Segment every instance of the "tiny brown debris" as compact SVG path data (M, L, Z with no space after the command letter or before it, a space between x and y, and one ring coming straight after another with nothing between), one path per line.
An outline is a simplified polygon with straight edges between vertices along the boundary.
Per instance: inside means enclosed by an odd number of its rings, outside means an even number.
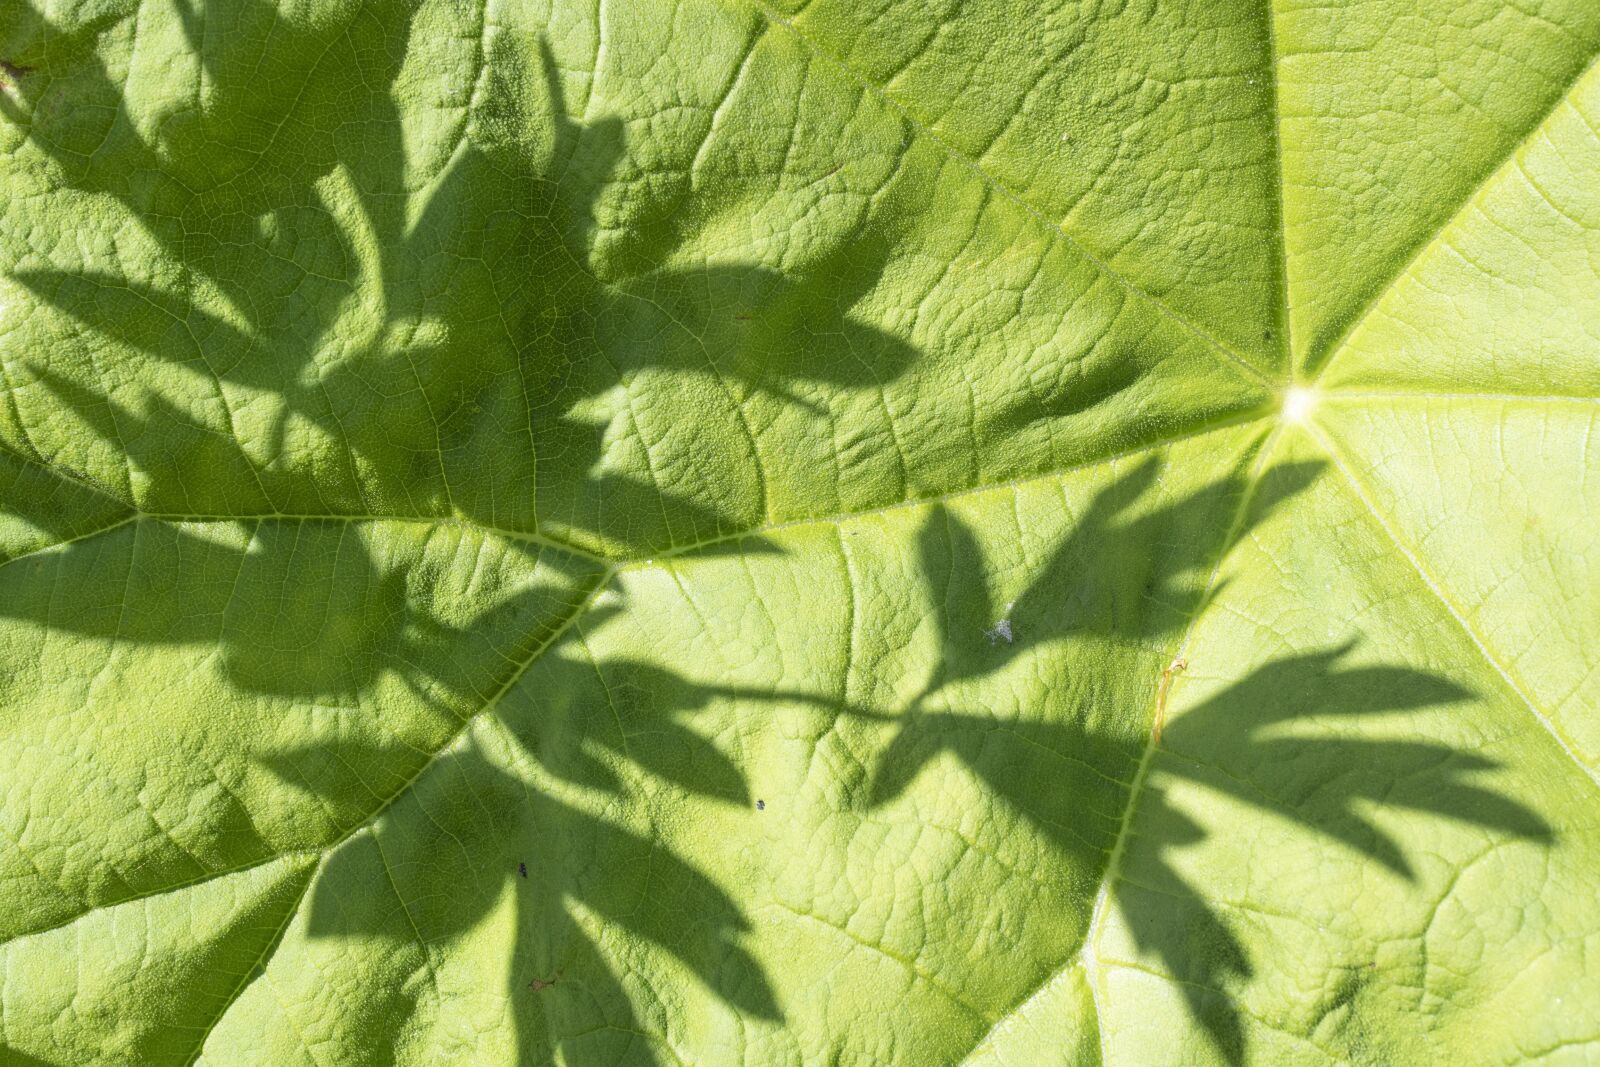
M540 979L536 978L529 982L529 987L536 992L557 984L561 976L561 972L557 971L550 979Z
M1163 671L1158 691L1156 712L1153 730L1153 742L1159 745L1162 735L1166 706L1169 692L1174 676L1188 667L1185 657L1178 657Z

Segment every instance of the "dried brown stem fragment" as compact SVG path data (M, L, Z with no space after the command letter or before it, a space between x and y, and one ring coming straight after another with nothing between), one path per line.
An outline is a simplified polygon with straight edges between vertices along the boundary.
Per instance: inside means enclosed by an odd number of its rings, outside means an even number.
M1153 729L1153 740L1155 744L1160 744L1169 692L1174 675L1185 670L1188 665L1184 657L1175 658L1162 673L1158 691L1156 710Z

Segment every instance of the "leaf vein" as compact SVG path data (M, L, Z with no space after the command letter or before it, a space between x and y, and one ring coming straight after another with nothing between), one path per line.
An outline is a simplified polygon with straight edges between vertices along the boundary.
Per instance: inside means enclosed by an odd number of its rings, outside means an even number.
M761 0L750 0L751 5L769 24L782 28L809 51L879 98L915 132L937 146L951 159L957 161L988 186L1063 240L1089 264L1131 295L1147 303L1160 314L1201 341L1230 368L1242 372L1256 382L1266 383L1270 381L1267 375L1211 334L1180 313L1170 304L1114 269L1104 260L1092 252L1057 223L1052 221L1011 188L998 180L969 155L945 140L915 117L883 88L808 38L791 20L784 17Z

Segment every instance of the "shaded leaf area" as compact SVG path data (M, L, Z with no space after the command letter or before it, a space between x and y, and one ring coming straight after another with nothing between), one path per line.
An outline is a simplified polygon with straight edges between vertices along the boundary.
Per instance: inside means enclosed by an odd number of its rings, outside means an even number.
M785 273L758 266L667 267L682 237L670 201L639 218L598 264L599 197L645 181L625 158L621 120L571 121L556 63L541 38L506 26L488 34L480 86L470 99L439 101L464 112L442 170L428 177L406 172L406 128L395 102L403 59L413 44L413 13L402 5L361 6L335 28L299 29L264 2L245 0L228 10L183 8L181 41L208 92L204 108L171 116L152 135L91 48L120 22L106 18L67 35L40 21L11 33L39 69L1 108L61 167L71 190L115 198L141 222L141 232L72 266L42 266L26 248L10 277L82 330L84 360L29 359L12 385L75 419L104 449L95 455L41 457L71 469L126 467L124 482L107 488L147 512L187 515L300 514L458 516L490 527L543 532L611 555L641 554L695 543L759 525L769 511L748 404L763 395L826 425L829 406L844 393L873 394L905 371L914 353L901 339L852 319L849 309L874 286L889 254L889 238L876 224ZM702 447L662 446L683 432L683 413L692 411ZM298 92L257 93L253 73L263 68Z
M619 122L572 123L552 57L536 38L496 34L483 92L494 102L427 191L408 189L393 90L412 26L402 9L363 8L313 41L252 0L224 20L183 5L183 40L214 96L203 110L145 130L92 49L115 15L65 35L28 12L7 30L37 52L37 68L0 107L57 161L76 190L116 198L144 224L128 273L19 266L12 279L135 361L36 359L13 388L40 390L128 473L120 485L87 475L88 457L0 454L7 513L0 527L0 614L104 663L94 680L139 693L158 662L225 682L234 751L206 771L241 790L213 813L203 842L142 843L133 866L71 873L82 894L49 883L12 922L14 936L297 849L337 841L307 900L308 937L394 935L404 945L438 945L475 926L508 883L518 900L511 1001L525 1058L547 1042L579 1041L573 1062L649 1059L665 1018L639 1019L632 1005L652 995L614 974L601 938L573 916L598 915L631 943L656 946L750 1018L779 1017L767 979L736 940L746 923L729 895L638 827L562 800L552 785L628 799L617 759L656 788L746 803L740 773L680 719L713 695L643 662L583 663L543 649L605 582L599 563L544 542L501 538L466 526L382 523L383 516L461 518L490 529L546 531L608 553L657 551L738 530L761 519L742 498L720 508L714 472L689 470L638 480L601 453L634 447L584 407L645 373L730 417L737 387L814 408L809 385L874 388L903 371L912 353L898 340L847 318L852 298L872 285L884 248L868 238L796 275L754 267L655 270L671 247L670 227L626 268L639 282L603 285L585 262L594 239L594 205L622 155ZM519 759L485 760L476 737L445 751L483 708L496 708L534 660L547 701L571 705L542 717ZM628 687L593 690L600 673L681 695L681 707L651 710L647 741L600 760L586 746L596 705ZM137 783L171 777L171 756L154 729L172 709L131 709L113 771ZM320 834L258 827L277 794L241 764L254 762L321 805ZM458 780L472 820L414 840L405 814L421 804L438 827L434 782ZM299 87L295 114L282 115L242 72L264 69ZM437 898L421 873L462 841L475 841ZM48 679L21 671L8 680L6 706L24 708ZM516 862L496 868L487 841L521 840ZM460 871L504 873L463 895ZM112 666L115 648L151 656L144 666ZM284 746L291 721L316 743ZM637 358L625 366L598 358L601 347ZM182 708L178 734L206 729ZM407 998L442 994L407 981ZM395 909L371 898L387 884ZM738 550L768 550L752 536Z
M55 532L67 541L0 561L9 594L0 605L0 618L32 621L45 631L148 648L205 646L215 650L222 676L238 691L332 708L357 708L383 674L400 678L418 700L469 707L491 696L482 686L551 637L603 573L594 562L552 548L480 535L466 527L311 519L254 519L236 522L183 523L144 518L102 499L107 516L94 522L63 513ZM514 581L464 586L450 574L452 559L471 550L494 555ZM462 656L459 649L478 639L490 639L497 660ZM493 607L470 609L451 599L474 592ZM40 469L0 456L0 472L16 466L47 479Z
M1050 721L1003 721L993 710L952 703L1026 651L1078 633L1169 646L1198 610L1218 531L1207 518L1250 490L1241 474L1153 511L1154 465L1137 466L1096 496L1025 592L1008 606L991 589L977 535L946 508L935 508L920 538L935 613L1007 622L981 645L958 639L947 623L942 657L923 694L893 716L825 698L695 682L642 659L589 660L573 638L604 625L599 562L536 541L497 539L464 527L365 523L363 516L460 517L487 528L543 533L610 555L664 552L758 524L764 493L753 464L653 471L646 420L693 409L719 432L708 435L704 462L746 448L740 401L769 394L798 409L825 408L830 390L876 390L911 365L902 340L854 321L849 306L875 284L889 245L873 235L780 274L766 268L664 266L677 232L666 215L623 248L600 272L597 199L623 166L623 129L614 119L580 125L548 51L533 37L494 33L481 94L495 102L421 191L397 162L408 158L394 98L413 23L399 10L362 6L312 35L281 20L267 3L236 4L227 20L180 3L182 40L214 95L205 108L144 124L123 102L122 81L92 53L96 36L125 30L115 16L64 34L28 13L6 31L22 43L1 106L83 193L112 197L143 224L83 270L23 263L11 274L86 332L140 358L38 362L12 388L47 392L99 450L78 455L0 456L0 618L73 646L75 671L138 673L105 649L191 653L183 672L215 671L241 762L259 765L322 812L319 833L293 843L330 850L305 908L306 941L380 940L410 954L404 978L349 1006L353 1028L399 1043L413 1023L458 993L447 954L497 918L509 899L512 936L499 949L511 957L506 988L523 1059L561 1055L568 1063L670 1062L658 1041L673 1020L640 957L654 952L751 1020L780 1020L771 978L744 945L745 915L728 889L674 853L649 831L651 806L688 798L748 806L741 771L692 721L712 701L800 700L898 724L866 800L887 805L934 759L954 755L1062 851L1109 855L1116 823L1083 833L1072 778L1090 772L1128 783L1140 762L1127 734L1079 724L1073 708L1048 709ZM1462 699L1452 683L1419 672L1342 665L1343 648L1275 661L1241 680L1170 726L1136 814L1141 846L1159 857L1206 832L1163 800L1158 776L1193 777L1410 874L1400 847L1363 817L1361 803L1399 804L1537 839L1550 830L1470 779L1489 762L1429 745L1272 733L1287 718L1348 719ZM1167 910L1118 898L1139 943L1186 985L1197 1018L1226 1052L1243 1054L1227 983L1251 969L1224 919L1198 888L1158 861ZM82 899L50 900L48 921L136 899L286 847L270 830L251 826L253 798L277 798L243 770L216 775L253 786L245 800L219 809L221 843L191 856L176 841L132 867L81 875ZM1132 381L1118 363L1018 403L1003 427L1094 404ZM127 760L135 776L173 773L171 752L139 729L163 709L127 708L106 761ZM1249 789L1206 773L1181 755L1210 737L1236 738L1257 776ZM1256 493L1239 537L1316 473L1277 468ZM626 391L644 376L683 401L665 414L632 410ZM6 708L25 708L53 682L42 673L0 679ZM251 746L272 737L268 719L296 721L314 744ZM120 485L80 473L113 456L127 470ZM12 1050L17 1062L72 1062L49 1049ZM492 554L488 584L450 584ZM257 94L260 69L295 92ZM779 551L757 537L726 546L741 552ZM115 273L105 263L132 261L142 269Z
M509 955L507 996L518 1024L522 1061L589 1063L676 1062L666 1042L676 1020L662 1013L683 991L656 985L665 978L707 989L749 1024L782 1019L768 977L740 941L749 924L731 895L670 850L650 828L650 812L688 796L748 806L751 802L740 770L688 723L710 693L650 664L612 660L596 664L570 648L543 657L503 707L435 765L381 822L331 853L310 898L305 929L311 938L428 946L430 975L375 996L358 1008L372 1015L361 1027L386 1047L428 1012L427 1000L459 979L471 994L482 979L469 968L452 972L451 951L470 961L482 929L492 932L493 950ZM306 762L340 758L337 752L307 750L280 761L285 778L298 779ZM668 970L644 948L673 960Z
M447 525L295 520L181 524L145 517L33 463L5 459L0 476L29 490L0 571L0 616L33 623L49 638L204 653L252 710L236 721L242 753L325 815L332 842L289 944L385 943L406 962L402 973L347 1010L383 1042L401 1043L417 1019L483 987L452 969L452 958L477 959L486 928L507 960L506 990L523 1059L559 1055L572 1062L672 1062L659 979L663 960L747 1020L782 1020L771 979L746 944L747 920L733 894L670 850L651 829L653 819L686 799L748 807L753 803L740 766L693 725L712 702L798 703L895 728L861 792L866 806L892 805L932 761L954 757L1053 847L1103 869L1119 835L1118 814L1084 802L1109 782L1126 804L1143 746L1108 709L963 704L1019 659L1080 637L1148 650L1172 647L1199 609L1220 550L1217 516L1243 512L1233 539L1246 537L1318 477L1319 464L1277 465L1255 486L1243 470L1186 494L1163 488L1156 460L1134 463L1088 498L1010 604L995 591L997 569L955 503L930 507L916 544L941 655L922 691L903 709L840 706L834 696L704 683L643 659L589 656L587 639L626 605L613 594L586 608L603 570L551 547L503 540L507 580L450 596L448 561L465 550L484 556L489 535ZM1164 782L1194 780L1354 849L1408 878L1410 861L1368 814L1380 806L1422 811L1539 841L1551 832L1533 813L1472 780L1492 763L1430 742L1372 741L1352 729L1365 717L1452 703L1470 694L1449 680L1400 667L1347 665L1348 645L1271 661L1171 722L1135 804L1139 886L1118 877L1112 891L1135 942L1178 978L1198 1022L1231 1060L1244 1057L1243 1027L1229 987L1253 967L1218 906L1167 859L1208 832L1165 800ZM248 719L310 705L321 718L314 742L255 746ZM147 858L141 877L194 880L204 868L167 869ZM106 901L153 892L148 882L100 885ZM1208 755L1222 744L1249 774L1218 773ZM412 715L382 697L390 680L403 686ZM252 857L273 854L260 839L235 848ZM19 675L9 681L21 693L37 680Z
M632 1005L655 995L613 971L614 960L635 961L641 943L677 961L731 1007L755 1020L780 1017L767 978L738 940L748 924L730 895L652 836L648 817L627 826L626 814L658 792L748 806L748 788L735 764L689 726L693 713L728 692L691 684L671 670L642 661L585 659L580 639L547 647L569 625L573 638L602 625L621 604L591 605L608 574L589 559L452 525L288 519L187 523L148 518L35 464L0 455L0 481L29 488L28 504L7 516L0 568L0 617L31 626L58 654L109 659L117 648L137 650L145 659L126 686L113 677L87 707L61 713L82 723L70 733L120 737L129 747L100 773L117 784L172 778L169 708L124 707L124 721L108 726L103 713L125 688L137 695L156 670L225 680L229 703L203 708L231 721L230 736L183 747L220 762L208 770L218 781L239 783L240 800L210 813L198 844L169 839L125 871L114 863L86 874L86 896L96 909L199 882L296 848L326 848L328 856L304 903L303 934L313 940L393 938L396 951L421 950L416 974L353 1011L399 1044L413 1014L447 991L428 984L428 957L480 926L510 889L516 908L508 997L526 1059L553 1042L574 1062L652 1062L666 1018L638 1019ZM8 917L11 937L71 921L86 905L59 898ZM27 708L42 678L18 669L0 684L0 706ZM313 810L321 835L273 830L284 806ZM185 707L173 732L206 731ZM144 1051L162 1062L173 1046L164 1040ZM34 756L35 785L56 771ZM578 922L579 915L597 916L610 936ZM568 796L609 797L602 806L575 804ZM461 588L461 559L473 561L471 584ZM630 735L600 730L605 722L628 723ZM13 852L17 876L38 879ZM172 1000L173 1024L192 1004ZM485 755L485 732L501 751ZM82 1049L47 1062L75 1062ZM8 714L13 735L28 728Z
M647 452L639 427L619 435L608 398L644 374L711 422L737 422L738 389L814 409L813 386L874 388L904 371L912 353L899 340L848 318L851 301L872 286L886 246L869 236L795 274L750 267L657 270L675 240L666 219L604 285L589 266L596 206L623 154L619 121L571 122L552 55L535 37L492 33L481 113L427 189L409 188L394 87L413 26L403 6L363 8L311 37L254 0L221 15L182 4L182 45L202 69L207 106L150 129L125 104L122 80L93 54L97 37L128 26L114 14L67 35L27 11L6 30L32 56L30 74L0 105L59 164L73 189L114 198L139 218L148 247L99 258L130 263L128 273L20 265L11 278L130 361L33 359L17 389L40 390L128 473L122 485L90 477L85 456L0 456L8 485L0 615L101 647L211 651L241 713L260 717L313 708L318 743L302 750L265 747L271 772L319 797L335 830L360 826L411 783L478 709L492 705L604 578L597 564L536 542L496 542L518 584L446 592L451 562L484 545L474 530L416 527L413 539L363 516L456 516L495 529L545 531L607 553L661 551L757 523L744 485L719 502L725 471L681 470L642 480L603 452ZM714 978L712 958L743 960L728 1002L759 1018L777 1015L765 978L731 938L744 924L728 895L642 833L531 787L511 769L447 755L424 782L469 764L473 791L514 791L528 858L518 945L556 963L519 965L512 1003L532 1004L531 975L561 972L601 1016L570 1031L644 1032L599 950L569 915L575 903ZM238 806L223 811L227 857L160 854L124 872L93 872L87 901L51 900L48 921L207 876L282 848ZM626 756L644 777L723 800L744 799L740 775L687 728L668 718ZM372 847L406 850L393 818L335 851L309 905L312 937L331 931L329 893ZM551 780L619 796L624 785L606 763L558 739L531 764ZM641 861L679 892L695 922L639 906L633 878ZM472 901L444 909L442 938L483 917ZM671 672L625 662L602 665L665 689ZM165 758L145 737L136 774L158 775ZM608 857L605 869L584 874L563 864L590 854ZM257 93L259 70L298 91ZM15 677L16 707L41 677ZM619 365L598 357L601 348L636 360ZM241 742L275 735L241 726ZM685 689L685 711L708 696ZM540 672L569 662L552 652Z
M1144 741L1098 723L1083 708L1009 709L1002 706L962 707L963 684L996 675L1031 647L1080 631L1172 648L1202 604L1194 574L1209 572L1218 546L1210 536L1196 536L1195 517L1211 510L1206 498L1244 499L1244 479L1230 479L1133 519L1123 515L1151 486L1157 467L1147 462L1101 490L1022 596L1009 606L997 603L977 533L946 509L934 508L920 534L919 552L945 656L924 690L902 713L867 787L871 805L891 804L936 760L954 757L1057 849L1109 865L1120 833L1141 857L1136 887L1124 869L1107 867L1110 893L1140 951L1153 955L1178 983L1196 1021L1230 1063L1247 1058L1242 1015L1229 987L1252 974L1252 963L1217 904L1170 861L1175 852L1204 841L1207 831L1166 798L1174 781L1193 781L1365 855L1403 879L1414 880L1413 867L1399 844L1369 814L1384 807L1422 812L1545 844L1554 832L1536 812L1476 780L1498 763L1439 743L1363 737L1364 720L1464 701L1477 695L1451 679L1406 667L1350 663L1355 642L1271 660L1185 712L1167 727L1141 780ZM1249 498L1235 542L1309 484L1320 464L1274 466ZM1121 824L1099 817L1084 799L1107 779L1135 790ZM1161 572L1140 567L1160 557L1152 539L1177 532L1191 537ZM1002 619L980 642L951 625L957 619ZM1151 676L1149 714L1154 717L1161 680ZM883 713L853 708L853 713L881 719Z

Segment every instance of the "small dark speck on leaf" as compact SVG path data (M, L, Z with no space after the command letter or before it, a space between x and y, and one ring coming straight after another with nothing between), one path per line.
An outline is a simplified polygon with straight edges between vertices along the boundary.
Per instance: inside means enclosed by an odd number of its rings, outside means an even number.
M752 321L753 316L749 314L744 314L742 313L734 315L734 319L740 321Z
M518 867L519 874L525 879L527 878L527 868L525 862L519 862Z
M0 81L15 84L23 77L32 72L32 68L24 67L6 60L0 60Z
M758 799L756 802L756 806L758 810L764 810L765 804L763 799Z
M1273 338L1273 334L1271 330L1265 330L1263 333L1263 342L1271 342Z
M529 983L529 987L536 991L555 985L561 976L559 971L548 980L540 979L534 979Z

